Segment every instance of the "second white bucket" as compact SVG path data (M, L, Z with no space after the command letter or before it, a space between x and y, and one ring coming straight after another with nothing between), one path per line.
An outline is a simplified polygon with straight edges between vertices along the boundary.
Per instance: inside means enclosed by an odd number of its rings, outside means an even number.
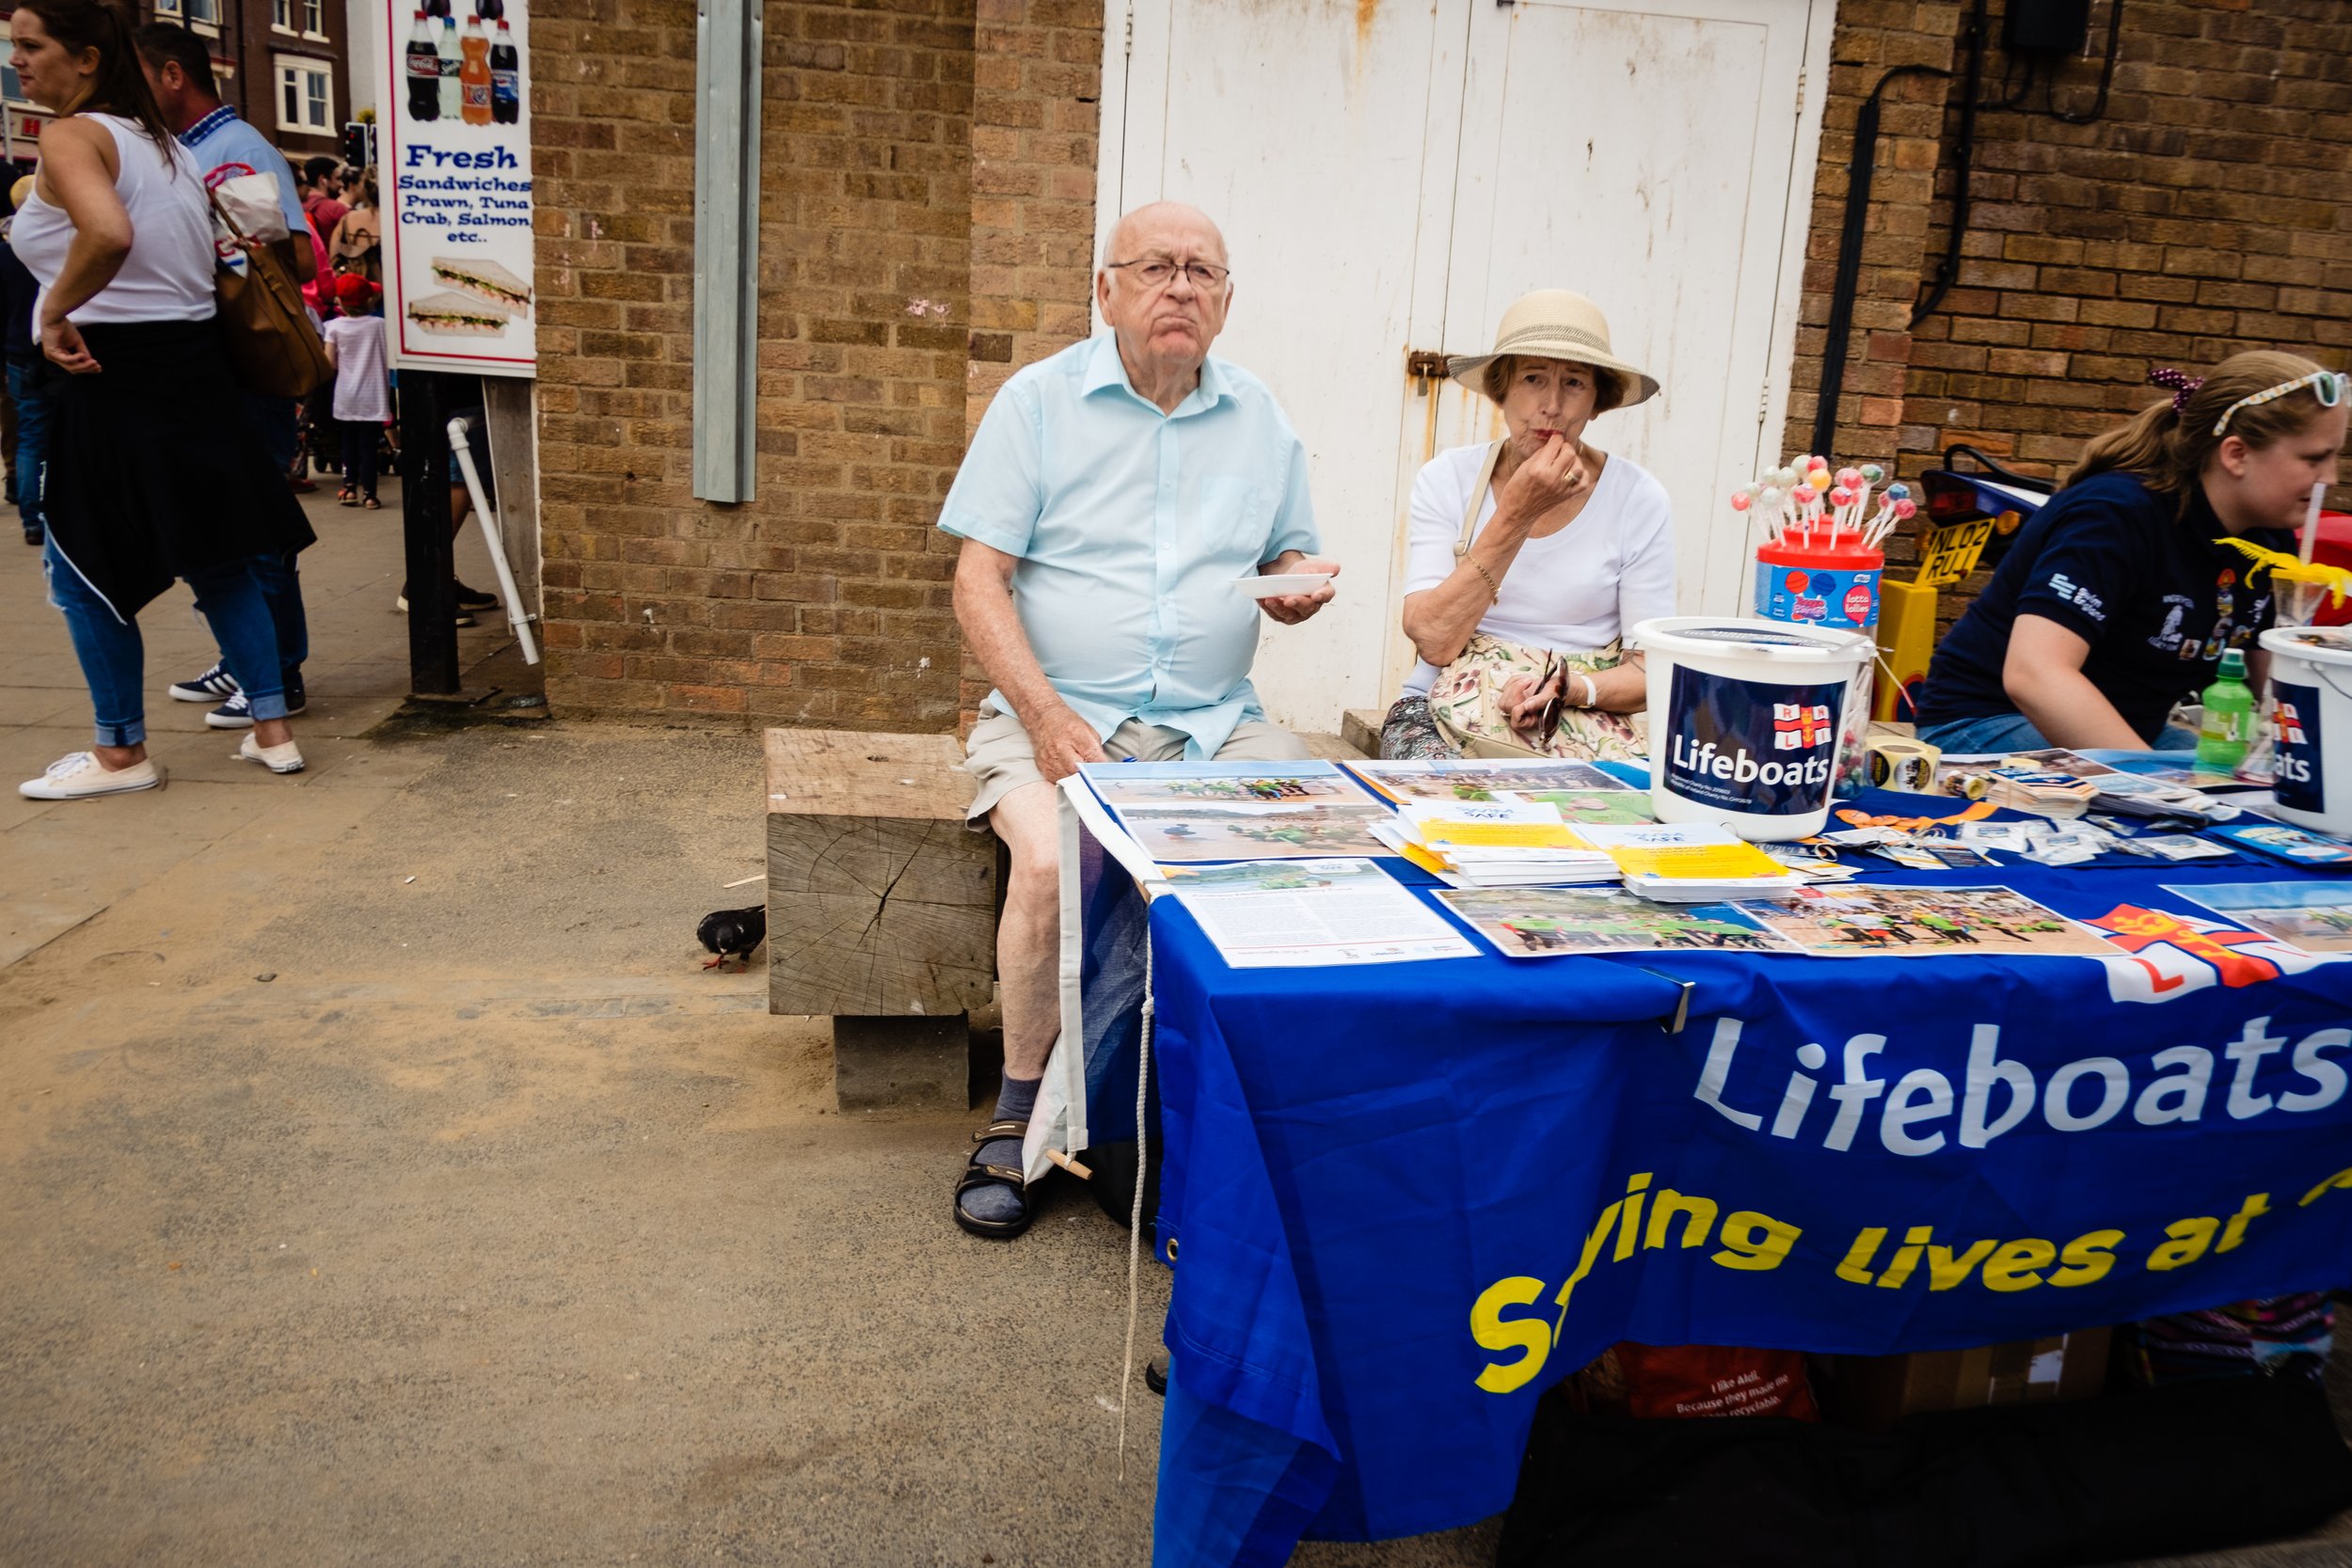
M2270 656L2275 777L2275 815L2296 825L2338 836L2352 836L2352 627L2277 627L2261 633L2260 643Z
M1631 642L1646 654L1652 806L1661 822L1715 822L1753 841L1788 841L1820 832L1828 817L1837 745L1875 644L1867 635L1763 620L1684 616L1646 620L1632 628Z

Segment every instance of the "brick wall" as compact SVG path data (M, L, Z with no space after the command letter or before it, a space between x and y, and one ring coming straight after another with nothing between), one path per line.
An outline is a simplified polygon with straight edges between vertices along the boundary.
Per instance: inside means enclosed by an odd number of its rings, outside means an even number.
M1840 413L1838 456L1896 457L1905 478L1933 465L1945 445L1965 440L2030 473L2062 473L2086 440L2159 396L2144 380L2153 363L2196 369L2243 348L2281 346L2342 367L2352 338L2352 8L2323 0L2131 0L2106 111L2094 124L2069 125L2042 113L2047 88L2036 87L2019 111L1979 112L1970 219L1956 283L1938 311L1906 332L1907 309L1947 238L1958 149L1957 85L1924 80L1895 89L1915 103L1952 103L1930 154L1915 106L1887 109L1864 287ZM1800 388L1816 388L1854 108L1885 66L1905 58L1952 67L1964 8L1847 0L1840 8L1797 368ZM2052 73L2057 105L2076 113L2090 107L2100 75L2098 58L2066 60ZM2000 0L1995 0L1983 97L2001 91ZM1802 395L1790 413L1790 450L1806 441L1814 404ZM1947 617L1963 609L1983 577L1945 593ZM2092 8L2092 55L2105 50L2106 4Z
M1834 461L1895 465L1905 417L1905 381L1913 347L1909 320L1927 261L1931 211L1949 85L1940 78L1914 75L1892 82L1883 91L1867 224L1837 412ZM1792 455L1809 451L1822 381L1823 357L1859 115L1865 101L1889 71L1908 65L1950 69L1963 8L1959 3L1914 4L1909 0L1843 0L1837 9L1806 253L1784 451Z
M990 400L1011 372L1089 335L1091 325L1092 255L1104 7L1101 0L978 0L972 142L971 338L964 413L967 425L976 427ZM966 649L961 661L960 721L965 728L992 683ZM935 532L931 547L951 564L957 542Z
M1086 333L1101 31L1101 0L771 3L765 12L756 493L739 507L697 502L691 491L694 8L691 0L561 0L533 14L540 334L539 432L550 699L563 709L914 731L948 729L973 703L948 594L954 545L932 527L972 421L1007 373Z
M609 710L922 731L954 722L959 653L943 564L929 531L962 447L967 356L972 41L971 0L894 0L888 7L777 3L765 12L756 499L738 507L697 502L691 491L694 8L691 0L565 0L533 16L540 292L540 456L550 698L565 711Z

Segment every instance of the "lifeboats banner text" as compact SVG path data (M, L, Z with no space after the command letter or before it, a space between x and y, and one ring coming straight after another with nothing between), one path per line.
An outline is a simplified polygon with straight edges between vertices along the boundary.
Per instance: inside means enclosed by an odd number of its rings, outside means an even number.
M1168 1332L1176 1381L1162 1466L1160 1561L1179 1562L1232 1523L1234 1475L1266 1475L1265 1518L1320 1536L1382 1538L1458 1527L1505 1509L1536 1397L1618 1339L1875 1354L1984 1345L2352 1281L2352 959L2318 957L2223 921L2185 896L2200 881L2294 879L2292 871L2239 866L2195 870L2002 868L1999 879L2100 934L2101 957L1804 958L1709 951L1522 962L1486 958L1328 972L1227 970L1173 899L1154 905L1156 1037L1167 1155L1160 1238L1175 1272ZM1681 981L1694 986L1686 1027L1666 1033Z

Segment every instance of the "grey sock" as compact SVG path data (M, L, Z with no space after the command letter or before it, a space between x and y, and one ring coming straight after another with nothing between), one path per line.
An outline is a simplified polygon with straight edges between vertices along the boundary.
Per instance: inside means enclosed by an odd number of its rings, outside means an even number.
M977 1187L959 1199L965 1213L982 1222L1005 1222L1018 1218L1024 1202L1019 1194L1001 1186ZM1042 1078L1020 1080L1008 1075L1000 1077L1000 1091L992 1119L1026 1121L1034 1109ZM1017 1138L998 1138L979 1147L980 1163L1018 1169L1022 1163L1022 1142Z
M1000 1076L1000 1091L993 1119L1027 1121L1032 1115L1041 1082L1041 1077L1025 1080L1015 1079L1008 1073Z

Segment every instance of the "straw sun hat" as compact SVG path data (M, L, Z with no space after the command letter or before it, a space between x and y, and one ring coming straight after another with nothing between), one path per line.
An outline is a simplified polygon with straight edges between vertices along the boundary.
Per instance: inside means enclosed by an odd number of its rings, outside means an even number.
M1661 389L1657 379L1612 353L1608 323L1599 309L1587 297L1565 290L1539 290L1522 295L1506 309L1498 327L1494 349L1486 355L1452 356L1447 362L1450 376L1472 390L1485 394L1484 373L1492 361L1509 355L1575 361L1619 372L1629 383L1624 407L1638 404L1656 395Z

